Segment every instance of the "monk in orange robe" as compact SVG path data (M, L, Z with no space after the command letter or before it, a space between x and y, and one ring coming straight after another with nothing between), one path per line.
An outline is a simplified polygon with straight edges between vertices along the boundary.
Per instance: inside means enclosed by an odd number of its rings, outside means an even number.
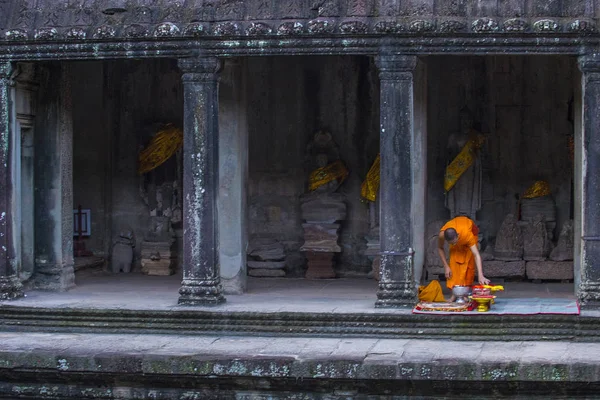
M478 237L479 229L472 220L464 216L458 216L445 224L440 231L438 239L438 252L445 268L445 275L447 279L447 288L452 289L454 285L469 286L473 285L475 273L475 267L477 268L479 284L484 285L490 282L483 274L481 257L478 248ZM449 262L447 262L444 250L444 242L448 242L450 246L449 254L450 252ZM455 301L455 297L453 294L450 301Z

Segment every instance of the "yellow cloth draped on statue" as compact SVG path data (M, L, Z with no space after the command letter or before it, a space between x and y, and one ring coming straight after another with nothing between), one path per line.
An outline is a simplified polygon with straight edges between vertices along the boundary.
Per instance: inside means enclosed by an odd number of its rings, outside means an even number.
M309 177L309 191L313 191L322 186L334 180L338 179L340 184L348 176L349 172L345 165L341 160L338 160L324 167L318 168L312 172Z
M140 175L148 172L158 167L170 158L183 144L183 134L181 130L171 125L167 125L164 129L160 130L152 139L146 148L143 149L138 158L139 163L138 172Z
M442 292L442 288L438 280L433 280L426 286L419 286L418 291L418 297L419 301L432 302L446 302Z
M465 145L459 153L446 168L444 182L444 188L446 192L450 191L462 176L474 162L476 157L477 151L483 144L485 140L484 135L478 134L472 137Z
M369 201L373 202L376 200L379 188L380 182L380 154L378 154L372 165L369 170L365 179L362 184L361 189L361 197Z
M531 199L534 198L550 195L551 193L549 184L545 181L536 181L532 186L527 189L523 195L523 198Z

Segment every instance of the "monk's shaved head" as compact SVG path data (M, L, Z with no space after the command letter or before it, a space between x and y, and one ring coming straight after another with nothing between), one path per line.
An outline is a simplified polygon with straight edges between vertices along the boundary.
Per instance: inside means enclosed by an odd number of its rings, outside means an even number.
M452 242L457 239L458 236L457 231L453 228L449 228L444 231L444 237L446 241L451 242Z

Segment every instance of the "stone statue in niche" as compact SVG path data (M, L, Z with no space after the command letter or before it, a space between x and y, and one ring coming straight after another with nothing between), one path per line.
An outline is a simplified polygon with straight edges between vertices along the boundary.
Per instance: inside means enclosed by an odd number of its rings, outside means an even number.
M139 153L139 172L142 176L140 187L140 193L148 207L150 218L148 228L141 246L141 256L142 272L151 275L172 275L175 271L177 254L176 253L173 226L181 224L182 220L181 194L182 182L182 154L183 132L172 125L164 125L154 129L156 133L152 138L147 146Z
M333 254L342 251L337 242L340 224L335 222L346 219L346 207L344 194L336 192L348 174L348 170L340 159L338 147L330 133L325 131L317 131L307 147L306 156L306 163L309 170L308 185L308 192L300 198L302 218L306 221L303 225L305 242L300 250L305 252L308 259L308 269L305 276L309 278L335 278L333 267Z
M131 270L133 259L133 249L135 246L135 238L132 230L126 230L119 233L119 236L114 244L112 249L111 270L114 273L122 272L127 273L131 272Z
M514 261L522 259L524 248L523 236L520 228L517 223L517 218L512 214L508 214L505 218L497 234L494 249L494 255L497 260L506 261Z
M474 120L470 111L465 107L460 112L460 131L449 136L447 145L448 157L448 166L445 179L446 195L446 206L450 211L451 218L462 215L466 216L475 221L477 211L481 209L482 197L482 165L478 150L483 143L483 136L473 128ZM454 163L459 165L459 170L450 171ZM456 161L463 161L468 160L466 164L462 162L456 163Z

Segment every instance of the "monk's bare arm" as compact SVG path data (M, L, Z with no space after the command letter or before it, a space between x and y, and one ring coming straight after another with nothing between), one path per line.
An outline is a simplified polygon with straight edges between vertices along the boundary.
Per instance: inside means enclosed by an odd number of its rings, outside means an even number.
M474 245L470 247L470 248L475 258L476 267L478 272L478 278L479 284L483 285L491 283L490 282L490 280L486 278L483 274L482 265L482 261L477 245Z
M438 253L442 262L444 266L445 273L445 277L448 279L452 277L452 273L448 264L445 253L444 248L444 241L445 243L444 235L443 231L439 233L438 240Z

